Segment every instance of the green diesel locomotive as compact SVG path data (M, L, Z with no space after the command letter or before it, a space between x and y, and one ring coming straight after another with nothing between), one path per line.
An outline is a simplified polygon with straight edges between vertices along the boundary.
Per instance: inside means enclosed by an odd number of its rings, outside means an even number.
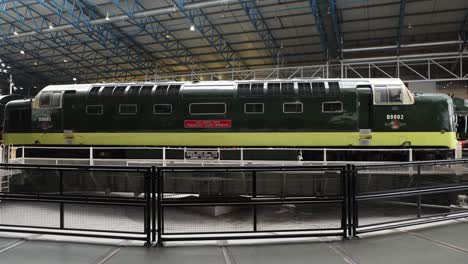
M5 110L4 144L21 145L73 145L142 146L224 147L418 147L424 148L433 147L452 149L457 145L456 128L452 99L448 96L439 94L421 94L413 95L400 79L323 79L303 80L282 79L274 80L175 82L163 82L51 85L45 88L32 100L19 100L8 103Z

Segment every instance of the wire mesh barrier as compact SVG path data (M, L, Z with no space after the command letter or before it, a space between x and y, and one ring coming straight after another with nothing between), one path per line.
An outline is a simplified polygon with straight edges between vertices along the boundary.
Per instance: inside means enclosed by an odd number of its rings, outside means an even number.
M74 236L84 236L114 238L126 238L150 242L150 204L151 168L121 167L85 167L0 164L0 176L2 183L0 193L0 231L59 234Z
M314 166L312 167L204 167L165 167L158 170L157 182L158 214L158 242L182 240L253 238L315 236L347 236L347 203L345 166Z
M352 202L352 235L369 232L439 221L444 220L464 217L468 217L468 160L455 160L451 161L442 161L407 163L385 165L357 166L350 181L350 198Z
M148 243L186 240L334 236L348 237L370 232L463 217L468 217L468 159L445 161L413 162L360 166L245 166L222 167L218 166L136 167L34 165L0 164L0 231L55 234L75 236L88 236L140 240Z

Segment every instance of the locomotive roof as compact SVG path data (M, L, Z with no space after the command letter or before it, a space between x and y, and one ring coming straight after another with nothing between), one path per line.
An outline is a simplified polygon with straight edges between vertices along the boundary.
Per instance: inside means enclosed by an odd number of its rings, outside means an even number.
M142 82L116 83L102 83L80 84L50 85L42 89L41 92L48 91L87 91L94 86L132 86L155 85L180 85L184 88L192 88L199 89L204 87L211 88L215 86L221 88L223 87L231 89L235 86L236 83L246 83L259 82L263 83L282 82L329 82L331 81L345 83L363 83L375 85L387 85L391 84L400 85L404 83L401 80L396 78L376 78L366 79L360 78L358 79L282 79L260 80L245 80L223 81L206 81L192 82L170 81Z

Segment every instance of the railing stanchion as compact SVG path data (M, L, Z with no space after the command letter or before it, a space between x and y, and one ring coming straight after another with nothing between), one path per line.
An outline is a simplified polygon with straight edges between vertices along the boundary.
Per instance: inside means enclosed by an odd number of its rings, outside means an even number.
M59 193L61 198L60 198L62 201L64 192L63 191L64 187L63 178L63 170L59 170ZM60 229L64 229L64 203L62 202L60 202Z
M252 197L254 198L254 202L257 195L257 193L256 188L257 190L256 181L256 171L252 171ZM257 206L255 203L253 206L253 231L256 232L257 232Z
M156 198L157 188L156 170L158 170L159 169L153 166L151 170L151 184L152 188L151 189L152 205L151 209L152 213L152 241L156 243L157 221L157 202Z
M162 224L163 218L162 199L163 199L162 195L163 189L162 183L163 184L162 178L164 173L161 169L158 169L157 172L156 180L157 192L157 219L158 219L157 223L158 227L157 232L157 245L162 247L163 243L162 238L163 228Z

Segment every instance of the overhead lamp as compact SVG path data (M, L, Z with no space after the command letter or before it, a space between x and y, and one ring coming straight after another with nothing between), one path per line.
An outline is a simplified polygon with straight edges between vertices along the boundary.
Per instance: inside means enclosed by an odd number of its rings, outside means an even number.
M24 52L26 51L22 50L21 49L20 54L24 55L26 53Z
M54 27L52 23L49 23L49 29L54 29Z
M192 24L190 27L190 31L195 31L195 26Z
M5 63L1 63L1 66L4 67L6 66Z
M72 80L75 82L77 81L77 78L75 77L74 76Z
M69 61L66 59L64 59L63 62L66 63Z
M109 21L110 20L108 11L105 18L106 21Z
M7 69L3 69L3 72L6 73L9 71Z
M37 66L38 64L37 60L36 62L35 60L34 65Z
M12 33L15 35L18 35L18 32L16 30Z
M8 65L7 64L7 69L10 69L12 67Z
M411 23L408 24L408 29L411 29L412 27Z

